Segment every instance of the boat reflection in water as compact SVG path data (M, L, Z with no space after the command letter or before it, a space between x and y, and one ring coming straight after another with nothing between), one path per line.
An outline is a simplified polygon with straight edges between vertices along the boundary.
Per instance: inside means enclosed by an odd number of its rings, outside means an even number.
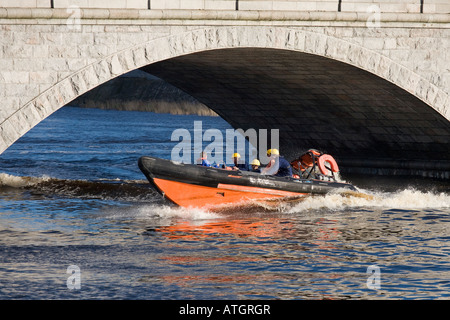
M280 177L247 171L233 170L179 163L173 161L151 157L141 157L138 163L141 170L153 186L165 197L179 206L186 207L210 209L230 204L240 204L250 200L258 200L268 204L277 199L296 199L311 195L323 195L335 190L358 191L353 185L336 181L333 176L319 175L315 175L314 178L295 176ZM333 171L338 171L337 166L332 166ZM332 159L330 155L323 155L328 157Z
M259 286L292 278L293 284L289 290L298 290L297 282L298 270L312 271L317 264L332 263L337 258L326 253L334 249L334 242L341 234L338 228L339 222L325 218L307 217L301 228L288 217L281 215L278 210L273 210L256 205L248 205L245 210L241 207L234 214L230 212L220 214L221 218L200 221L184 220L151 230L152 235L164 238L164 243L174 243L172 253L159 256L168 269L174 271L160 275L149 275L140 280L147 282L159 282L187 289L202 286L223 286L240 284L245 285L242 290L249 294L253 285L257 293ZM337 275L331 274L323 275L322 278L332 279ZM322 250L323 254L311 256L314 250ZM242 267L248 272L242 273ZM246 249L242 250L244 242ZM249 215L250 210L254 215ZM241 217L245 214L246 218Z

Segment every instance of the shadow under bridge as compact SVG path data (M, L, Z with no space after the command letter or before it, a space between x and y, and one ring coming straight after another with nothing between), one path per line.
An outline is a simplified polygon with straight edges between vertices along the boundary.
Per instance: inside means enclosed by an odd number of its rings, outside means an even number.
M334 156L338 162L342 172L411 175L445 178L450 178L450 122L431 107L413 95L388 81L368 72L345 63L316 55L287 50L254 48L237 48L206 51L177 57L149 65L141 69L166 81L184 91L216 112L235 128L250 129L280 129L280 151L290 160L310 148L319 149Z

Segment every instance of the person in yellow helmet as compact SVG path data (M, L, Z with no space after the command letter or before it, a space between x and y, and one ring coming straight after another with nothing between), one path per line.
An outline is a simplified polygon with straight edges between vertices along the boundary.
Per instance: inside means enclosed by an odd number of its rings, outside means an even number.
M244 161L240 161L241 156L240 155L239 153L234 153L232 156L234 164L233 170L249 171L249 167L245 160Z
M279 150L277 149L269 149L267 152L267 156L270 157L270 161L268 165L263 169L261 173L266 175L283 176L292 176L292 169L290 164L285 158L281 156Z
M256 172L260 173L261 172L260 165L260 161L258 159L254 159L250 164L252 168L251 172Z

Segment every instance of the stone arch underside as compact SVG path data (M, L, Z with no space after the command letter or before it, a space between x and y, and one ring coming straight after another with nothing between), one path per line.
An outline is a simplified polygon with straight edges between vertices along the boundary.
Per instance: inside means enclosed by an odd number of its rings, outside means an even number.
M279 128L282 133L282 143L287 155L294 155L298 148L322 148L342 159L349 166L405 167L405 159L409 161L409 168L429 169L448 172L449 154L448 94L425 79L388 58L358 45L323 34L284 27L268 27L235 26L231 27L204 27L187 32L164 37L134 46L98 60L62 80L14 112L0 124L0 153L34 126L52 113L93 88L120 75L139 68L162 78L189 93L220 114L235 127L246 128L250 127ZM249 108L259 100L268 100L257 108ZM267 88L256 85L258 79L267 83ZM202 83L205 87L195 86L188 81ZM212 76L217 81L206 83ZM165 73L160 70L170 66Z
M373 74L345 63L316 55L285 50L250 48L240 48L209 51L187 55L152 64L141 69L165 80L186 92L214 110L235 128L280 129L280 145L283 153L291 159L310 148L317 148L332 154L348 167L368 168L358 172L379 172L386 171L399 173L425 171L447 171L450 160L450 122L421 100L395 85Z

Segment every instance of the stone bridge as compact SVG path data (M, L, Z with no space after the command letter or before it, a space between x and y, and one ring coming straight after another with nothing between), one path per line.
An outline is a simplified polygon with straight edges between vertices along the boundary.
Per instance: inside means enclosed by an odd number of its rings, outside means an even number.
M280 132L280 148L287 157L297 156L300 151L310 148L321 149L334 155L345 172L410 175L450 179L450 5L447 0L399 0L394 3L386 1L287 1L176 0L172 1L140 0L113 1L89 0L22 1L27 8L13 7L17 1L4 0L0 12L0 154L46 117L88 91L123 74L140 69L163 79L186 92L215 111L235 128L278 128Z

